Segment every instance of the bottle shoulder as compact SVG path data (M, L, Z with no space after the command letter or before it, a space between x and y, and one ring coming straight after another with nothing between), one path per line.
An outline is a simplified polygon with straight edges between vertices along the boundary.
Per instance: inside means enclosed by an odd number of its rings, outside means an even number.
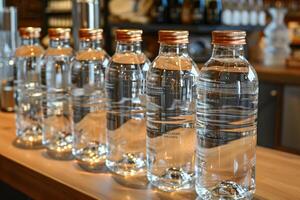
M44 50L42 46L36 45L23 45L25 46L21 46L16 49L15 54L16 57L36 57L43 56L44 52Z
M162 55L158 55L153 62L151 66L152 66L152 68L167 70L177 71L186 70L193 70L197 73L199 72L197 64L193 61L191 57L187 56L172 56Z
M76 53L75 59L78 61L101 61L110 60L110 56L105 52L107 51L101 50L89 49L87 50L81 50Z
M150 62L149 60L144 53L135 53L131 52L133 53L116 53L112 56L111 60L113 63L126 64L130 65L145 64L150 64Z
M65 48L60 48L62 47L57 48L53 48L49 47L45 52L45 56L47 57L48 56L66 56L70 57L73 56L73 49L69 47Z
M247 80L254 81L258 82L258 77L254 67L244 58L238 58L222 59L210 58L204 65L200 70L199 78L205 78L212 77L215 79L224 79L224 81L230 77L232 75L241 77L242 79L246 78Z

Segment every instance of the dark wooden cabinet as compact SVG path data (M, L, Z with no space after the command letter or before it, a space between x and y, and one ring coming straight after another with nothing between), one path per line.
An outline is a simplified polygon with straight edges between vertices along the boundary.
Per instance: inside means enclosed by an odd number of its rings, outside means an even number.
M283 90L283 86L278 84L263 82L260 83L259 92L258 117L258 132L257 130L258 137L257 139L258 145L274 148L279 145L279 139L281 130L282 102Z
M46 24L45 22L46 18L45 12L46 8L46 0L7 0L6 2L6 6L13 6L17 7L18 13L18 26L21 27L32 26L44 28Z

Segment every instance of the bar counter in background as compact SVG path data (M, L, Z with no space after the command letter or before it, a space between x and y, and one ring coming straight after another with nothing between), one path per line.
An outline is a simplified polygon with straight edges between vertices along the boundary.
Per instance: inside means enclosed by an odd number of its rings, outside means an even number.
M54 199L58 200L63 199L92 199L115 200L145 200L149 199L154 200L174 200L178 199L183 200L196 199L196 193L166 193L151 189L150 185L144 180L131 180L127 177L126 180L111 174L105 169L101 173L95 174L82 171L75 165L75 161L59 161L50 159L45 155L43 150L25 150L16 148L12 143L15 137L15 115L11 113L0 113L0 180L5 183L24 193L34 199ZM300 199L300 178L300 160L300 156L260 147L257 147L257 163L256 167L257 171L257 190L254 199L261 200L287 200L291 199L295 200Z

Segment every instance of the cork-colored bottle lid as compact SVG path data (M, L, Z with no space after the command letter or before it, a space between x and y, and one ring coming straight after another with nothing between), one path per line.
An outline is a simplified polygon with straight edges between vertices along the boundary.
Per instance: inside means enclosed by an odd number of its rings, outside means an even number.
M159 38L159 43L170 44L184 44L189 43L188 36L189 38L189 32L184 30L160 30L158 34Z
M233 30L230 30L226 31L213 31L212 34L212 44L225 45L241 45L246 44L246 32L244 31Z
M115 31L116 37L116 41L125 42L138 42L142 41L142 35L143 31L142 30L134 29L118 29Z
M83 28L79 30L79 38L83 40L87 39L92 40L99 40L103 39L103 29L95 29Z
M19 31L21 38L39 38L40 36L41 28L39 27L23 27L19 28Z
M49 28L48 30L49 38L52 39L70 39L71 33L71 29L69 28Z

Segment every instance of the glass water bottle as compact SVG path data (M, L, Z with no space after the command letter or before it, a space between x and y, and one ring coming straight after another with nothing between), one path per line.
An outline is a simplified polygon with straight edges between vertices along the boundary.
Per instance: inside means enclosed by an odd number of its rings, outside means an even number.
M142 30L116 30L116 38L117 42L116 51L106 72L106 80L105 85L108 99L107 118L107 153L106 166L113 172L120 175L129 175L131 176L145 174L146 162L146 151L145 142L146 136L145 103L145 94L144 90L145 78L145 72L148 68L149 64L148 60L142 51L141 45L142 37Z
M72 159L72 142L73 142L71 130L71 124L70 101L69 95L71 86L70 65L73 55L73 51L70 45L70 29L56 28L50 28L48 32L50 40L49 48L46 50L44 64L42 70L42 83L45 88L45 96L43 105L44 107L44 119L43 144L46 145L47 153L50 157L57 159Z
M80 167L88 171L99 171L105 162L106 154L106 104L105 89L104 85L105 81L105 70L109 63L110 59L106 52L102 48L102 29L80 29L79 33L80 43L79 51L76 55L75 59L72 64L71 74L72 84L71 98L72 100L72 110L74 146L73 153Z
M254 69L245 58L243 47L246 43L245 38L247 34L243 31L214 31L212 35L213 52L211 57L201 70L197 85L197 139L196 190L200 198L205 199L251 199L255 189L255 170L256 156L255 152L256 144L256 140L258 92L258 79Z
M17 138L14 143L19 147L24 148L42 148L42 128L43 130L42 121L43 116L42 107L42 92L41 88L40 75L43 56L44 51L39 42L40 33L41 29L34 27L26 27L19 30L21 38L21 46L17 48L15 53L16 61L16 70L15 97L17 110L16 113L16 128Z
M195 119L195 113L196 81L199 70L188 54L188 31L181 31L161 30L159 33L159 41L160 45L159 54L152 63L147 75L147 177L151 184L164 191L176 191L186 189L190 189L194 187L195 144L196 140Z

